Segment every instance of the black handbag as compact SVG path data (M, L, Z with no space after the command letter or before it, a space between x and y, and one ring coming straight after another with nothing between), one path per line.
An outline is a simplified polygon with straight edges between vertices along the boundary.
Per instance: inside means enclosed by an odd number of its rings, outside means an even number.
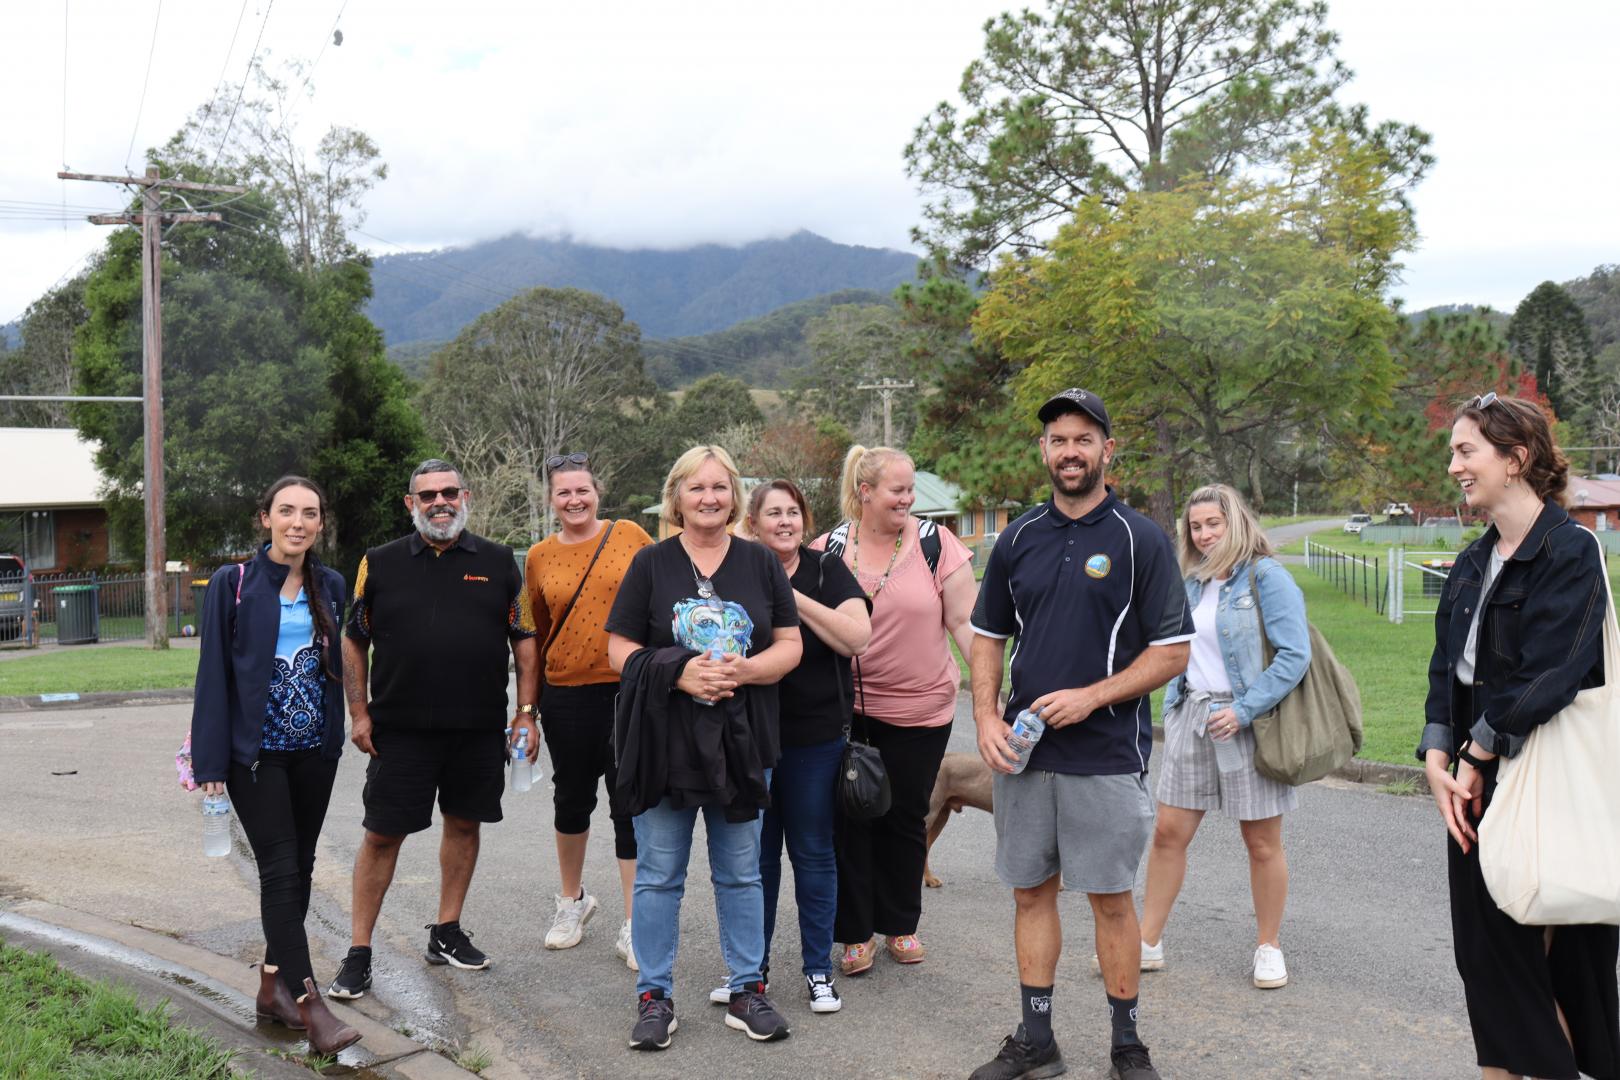
M868 742L855 742L851 736L851 722L846 718L843 728L846 744L841 761L837 792L840 811L848 819L860 821L872 820L887 814L892 802L890 782L879 750ZM843 707L841 678L838 682L841 711ZM857 685L860 681L858 657L855 661Z

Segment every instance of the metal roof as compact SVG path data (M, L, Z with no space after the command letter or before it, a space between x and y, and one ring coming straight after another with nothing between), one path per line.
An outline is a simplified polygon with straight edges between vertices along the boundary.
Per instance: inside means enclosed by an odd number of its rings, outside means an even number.
M9 510L90 507L103 505L100 492L103 480L94 463L95 444L83 441L75 429L33 428L0 428L0 496L0 509Z

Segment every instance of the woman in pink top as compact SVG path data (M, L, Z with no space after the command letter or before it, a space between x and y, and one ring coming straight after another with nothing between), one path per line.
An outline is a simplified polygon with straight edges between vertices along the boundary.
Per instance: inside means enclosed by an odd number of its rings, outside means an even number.
M839 820L837 851L838 895L835 936L844 946L841 968L846 975L857 975L873 966L876 934L885 934L889 953L901 964L923 961L925 952L916 935L921 909L921 881L926 853L925 820L932 789L948 740L960 675L947 643L949 633L966 655L972 644L969 620L977 592L969 550L949 531L909 515L915 496L915 465L905 453L885 447L868 449L856 444L847 454L840 489L846 522L814 542L812 548L838 550L872 601L872 641L857 661L852 736L878 747L889 777L893 801L887 814L870 821Z

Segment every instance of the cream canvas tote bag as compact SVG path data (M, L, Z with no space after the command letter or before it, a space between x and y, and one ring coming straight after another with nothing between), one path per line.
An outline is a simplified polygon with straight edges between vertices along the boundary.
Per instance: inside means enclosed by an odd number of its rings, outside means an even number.
M1578 692L1573 702L1533 731L1516 757L1502 760L1494 798L1478 828L1481 868L1485 883L1497 906L1518 923L1532 925L1620 924L1620 780L1620 695L1614 686L1620 678L1620 633L1605 568L1606 609L1602 633L1604 684Z

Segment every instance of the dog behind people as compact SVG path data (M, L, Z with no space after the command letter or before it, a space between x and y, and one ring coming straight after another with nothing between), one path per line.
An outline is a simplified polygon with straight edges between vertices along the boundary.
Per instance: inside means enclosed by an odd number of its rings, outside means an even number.
M967 806L991 813L993 806L993 778L990 770L978 753L949 752L944 755L931 796L927 819L927 846L929 853L952 812L959 813ZM928 888L939 888L942 884L925 859L923 882Z

